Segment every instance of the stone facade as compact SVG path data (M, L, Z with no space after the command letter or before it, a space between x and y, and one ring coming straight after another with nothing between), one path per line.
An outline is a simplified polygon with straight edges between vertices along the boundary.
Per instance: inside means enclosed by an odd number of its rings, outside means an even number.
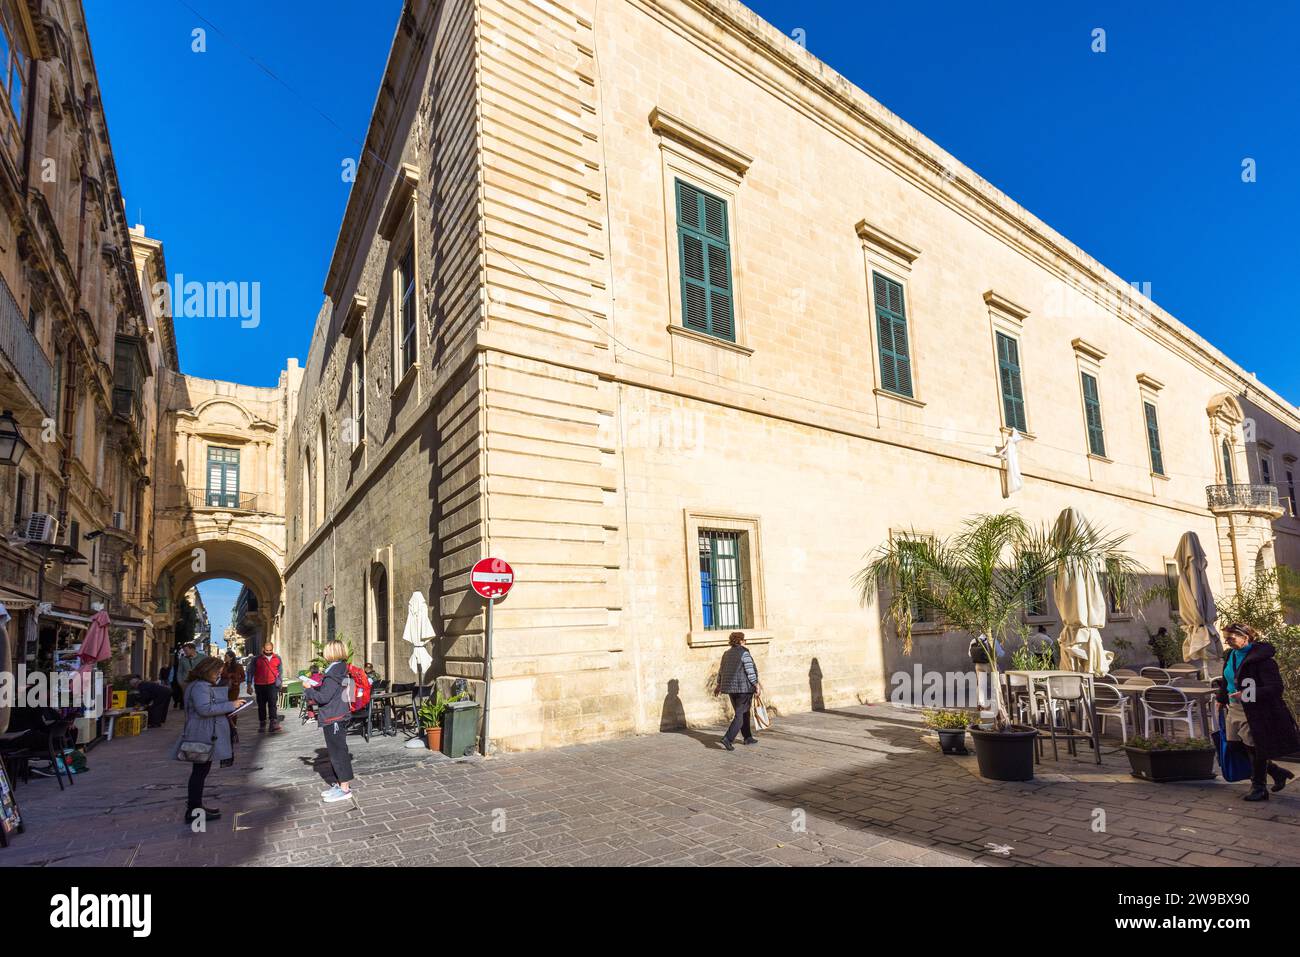
M1233 590L1250 570L1289 554L1272 539L1295 531L1257 475L1260 440L1247 421L1267 422L1277 483L1300 432L1298 412L1191 330L741 5L727 0L626 0L541 4L512 0L411 2L399 25L333 260L300 389L287 415L285 639L293 664L305 663L311 640L343 635L387 676L411 679L400 637L408 596L420 590L434 610L436 675L483 689L483 603L468 589L469 566L489 554L512 562L519 583L494 614L492 732L496 747L529 748L718 720L723 706L705 690L727 632L701 591L701 540L737 542L743 622L772 703L787 712L882 699L889 674L916 661L940 670L965 666L965 640L923 632L909 661L851 585L868 552L903 529L950 533L972 514L1014 508L1043 523L1072 505L1095 523L1130 534L1129 550L1160 581L1183 532L1196 531L1212 556L1215 587ZM679 181L723 203L734 329L718 336L687 327L679 245ZM996 449L1014 424L1000 388L999 348L1016 343L1023 404L1022 491L1008 497ZM883 353L879 275L904 303L910 388L904 390ZM1170 619L1163 602L1137 617L1116 616L1105 635L1144 658L1147 634ZM1055 622L1050 604L1031 624Z
M104 606L132 639L129 660L113 661L113 668L143 670L155 649L149 619L152 602L152 449L158 427L159 384L167 369L176 369L176 352L169 319L155 315L141 293L140 274L161 269L161 245L128 227L81 4L75 0L4 0L0 5L0 74L0 298L0 408L11 410L29 449L17 467L0 466L0 596L22 619L46 604L39 622L40 658L74 643L93 607ZM31 537L38 525L55 528L53 535Z

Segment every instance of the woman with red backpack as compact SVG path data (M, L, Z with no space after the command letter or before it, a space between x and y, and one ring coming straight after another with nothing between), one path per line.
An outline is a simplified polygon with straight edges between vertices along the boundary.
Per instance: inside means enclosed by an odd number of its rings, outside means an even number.
M347 742L347 733L351 718L354 697L353 682L346 659L348 654L342 641L335 640L325 643L323 657L327 664L318 684L305 690L305 696L314 707L318 726L323 730L327 751L338 784L322 793L322 798L327 804L350 799L353 773Z

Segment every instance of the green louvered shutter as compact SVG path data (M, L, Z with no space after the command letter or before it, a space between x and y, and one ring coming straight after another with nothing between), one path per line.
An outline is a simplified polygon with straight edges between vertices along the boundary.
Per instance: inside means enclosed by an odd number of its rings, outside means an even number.
M1090 452L1095 455L1104 457L1106 453L1099 397L1098 384L1095 377L1087 373L1082 373L1082 384L1085 406L1086 422Z
M676 188L680 270L683 302L683 323L686 327L735 342L733 292L730 271L729 233L726 201L677 179Z
M999 331L996 335L1001 392L1004 406L1005 426L1019 430L1022 434L1027 432L1025 407L1017 340Z
M903 291L902 284L873 272L873 282L881 372L881 385L884 390L908 397L913 397L913 387Z
M1148 402L1143 404L1149 445L1152 472L1158 475L1165 475L1164 469L1156 407Z

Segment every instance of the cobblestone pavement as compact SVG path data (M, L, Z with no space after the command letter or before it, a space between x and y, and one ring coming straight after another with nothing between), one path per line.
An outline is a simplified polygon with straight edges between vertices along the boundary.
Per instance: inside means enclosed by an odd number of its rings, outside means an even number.
M16 792L29 827L0 856L0 865L562 865L1149 865L1300 864L1300 785L1255 806L1239 800L1245 785L1214 782L1154 785L1131 778L1122 752L1098 767L1086 756L1044 762L1034 782L1001 785L978 778L972 758L944 757L921 730L915 714L880 705L784 716L757 746L720 751L715 730L654 734L542 752L457 760L402 748L402 738L352 739L358 777L355 801L325 806L318 800L328 768L319 731L291 723L276 737L245 730L236 768L212 770L207 799L225 812L200 835L181 824L187 768L169 758L181 722L174 713L167 728L98 745L88 755L91 771L62 793L53 779L34 779Z

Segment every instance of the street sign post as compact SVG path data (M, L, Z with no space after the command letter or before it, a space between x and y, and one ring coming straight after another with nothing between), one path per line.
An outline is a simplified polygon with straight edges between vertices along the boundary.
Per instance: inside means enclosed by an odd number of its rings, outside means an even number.
M514 584L514 573L510 565L502 559L488 558L479 561L472 567L470 583L473 590L487 602L485 627L484 668L483 734L481 753L486 757L489 752L489 736L491 673L491 653L493 605L508 594Z

